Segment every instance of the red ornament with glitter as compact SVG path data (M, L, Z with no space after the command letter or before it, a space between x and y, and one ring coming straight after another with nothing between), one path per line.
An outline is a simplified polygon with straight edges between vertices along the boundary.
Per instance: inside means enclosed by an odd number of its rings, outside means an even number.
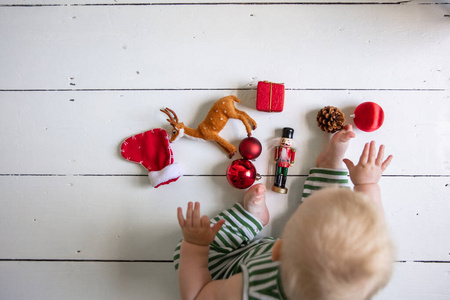
M244 159L239 159L232 162L228 168L226 174L228 182L234 187L240 189L245 189L251 186L256 180L260 179L260 175L256 173L256 169L252 163L248 159L242 158Z

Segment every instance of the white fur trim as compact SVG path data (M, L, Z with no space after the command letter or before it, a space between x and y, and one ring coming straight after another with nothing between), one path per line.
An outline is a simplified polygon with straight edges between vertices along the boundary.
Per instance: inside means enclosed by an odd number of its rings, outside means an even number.
M204 139L191 136L187 135L184 135L185 137L191 140L202 141L206 141Z
M179 133L175 140L173 142L177 141L178 140L183 137L185 137L192 140L196 140L205 141L204 139L195 137L185 134L184 128L181 128L179 131Z
M148 175L152 186L155 187L159 185L172 179L175 179L180 177L183 175L182 170L179 164L178 163L175 163L168 165L161 170L159 171L150 171Z

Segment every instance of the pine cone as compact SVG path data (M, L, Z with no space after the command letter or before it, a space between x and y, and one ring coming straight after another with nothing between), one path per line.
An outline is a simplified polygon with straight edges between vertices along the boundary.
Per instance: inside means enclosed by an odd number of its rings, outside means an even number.
M344 126L345 122L345 116L343 112L339 108L331 106L327 106L318 111L317 117L317 123L321 130L326 132L333 133L338 131Z

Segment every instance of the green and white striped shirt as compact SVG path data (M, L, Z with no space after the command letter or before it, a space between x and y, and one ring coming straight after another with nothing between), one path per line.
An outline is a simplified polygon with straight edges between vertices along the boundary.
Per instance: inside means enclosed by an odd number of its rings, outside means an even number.
M280 266L279 262L272 261L272 248L277 239L270 237L256 239L257 234L264 228L259 221L249 213L239 204L235 204L232 208L224 211L210 221L213 225L222 218L226 221L210 246L209 259L209 269L213 279L226 279L238 273L243 273L243 299L262 299L267 300L286 299L282 288ZM348 187L348 173L344 170L337 170L312 168L306 180L302 196L303 200L316 190L327 187ZM181 241L175 250L174 257L175 269L178 269Z

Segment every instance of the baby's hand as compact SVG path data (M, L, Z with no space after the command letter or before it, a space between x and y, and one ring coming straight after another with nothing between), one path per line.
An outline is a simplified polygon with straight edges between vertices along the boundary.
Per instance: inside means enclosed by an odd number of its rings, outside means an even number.
M390 163L393 157L392 155L389 155L387 159L383 162L384 150L384 145L381 145L377 154L376 146L374 140L370 144L366 143L358 164L355 166L352 161L348 159L344 159L344 162L349 170L351 179L354 185L377 184L383 173Z
M215 236L225 222L223 219L219 221L211 227L209 218L205 215L200 218L200 203L196 202L193 209L193 203L189 201L185 220L183 216L182 210L179 206L177 213L179 224L181 228L184 240L190 243L205 246L207 246L214 241Z

